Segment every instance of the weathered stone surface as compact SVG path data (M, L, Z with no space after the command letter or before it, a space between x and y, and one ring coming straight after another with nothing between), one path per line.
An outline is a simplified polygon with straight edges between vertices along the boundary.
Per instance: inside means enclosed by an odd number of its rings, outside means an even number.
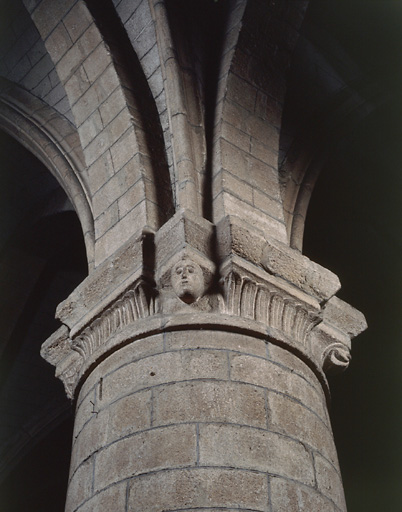
M113 403L105 410L101 412L99 420L104 422L104 425L107 425L107 441L111 442L136 432L144 430L151 427L152 415L152 395L151 391L144 391L123 398ZM97 404L101 405L103 401L99 400ZM105 414L109 418L102 418Z
M196 429L194 425L178 425L170 427L165 427L146 431L116 442L98 453L95 464L95 489L100 490L115 482L138 475L172 467L177 468L195 465L197 457L196 450L197 441L196 436Z
M363 314L348 304L337 297L333 297L325 306L324 311L324 322L332 325L352 338L359 334L367 328L367 323Z
M133 480L130 486L129 507L152 512L162 512L170 509L175 510L207 507L214 509L233 507L265 512L269 511L267 481L266 475L246 471L219 469L198 468L190 470L169 471L139 478Z
M285 244L263 233L257 228L251 232L249 225L236 216L228 216L217 225L217 232L219 243L218 249L222 259L233 253L266 269L270 274L280 277L293 284L300 289L322 301L330 298L339 290L340 286L339 280L336 275L305 257Z
M263 386L268 389L278 391L290 397L295 399L318 414L321 418L326 419L325 409L326 409L324 396L322 392L314 388L292 371L288 371L281 366L274 364L268 360L258 359L251 356L238 354L233 354L230 359L231 365L231 379L235 381L248 382L256 385Z
M346 510L346 506L342 483L339 470L318 454L314 456L315 462L317 485L317 489L333 501L339 509Z
M332 432L329 424L327 424L314 413L298 403L283 396L272 392L268 394L268 402L271 413L271 429L280 432L304 443L321 453L330 460L334 465L338 465L337 457Z
M138 278L138 272L141 272L143 263L142 254L145 235L138 239L134 239L130 241L115 254L113 258L105 262L93 273L71 294L69 298L59 305L57 312L57 317L71 328L75 327L79 322L84 324L86 316L96 308L92 315L94 316L123 291L128 286L127 279L132 281ZM109 291L105 296L105 290Z
M314 473L312 456L302 444L276 434L250 428L231 425L201 425L199 445L200 455L200 464L208 466L221 466L241 468L271 473L286 476L310 485L314 485Z
M266 347L266 340L234 332L225 332L210 329L203 337L202 342L202 347L214 349L227 350L255 355L265 358L267 354ZM190 331L181 331L171 332L166 334L166 350L189 349L195 349L200 347L200 339L198 330L192 330Z
M104 399L110 401L120 396L123 390L127 393L162 384L197 379L206 379L210 378L227 380L229 373L228 362L226 353L222 351L206 350L182 350L184 351L161 354L139 360L123 367L115 372L104 378Z
M267 413L265 405L265 395L262 389L253 386L228 382L217 382L190 382L173 384L161 387L154 391L153 412L154 425L160 425L178 422L209 422L232 423L267 428Z
M163 334L159 334L143 339L139 339L113 353L107 358L94 368L85 381L80 391L80 395L85 396L90 390L95 389L99 390L100 382L102 378L102 385L104 385L104 378L117 369L131 362L139 360L149 356L163 352ZM107 404L106 400L105 393L102 393L102 398L103 404ZM124 387L121 394L124 396L126 392Z
M275 503L275 511L280 512L288 512L292 511L305 512L334 512L334 504L311 488L302 486L296 482L288 481L280 478L272 477L270 480L270 485L272 496L272 502Z
M80 504L88 499L92 495L93 475L93 468L94 460L91 458L79 467L72 476L69 482L69 486L66 504L65 512L73 512Z
M126 501L126 491L127 483L119 484L110 487L105 491L97 494L80 508L80 512L98 512L101 510L107 511L110 510L124 510Z

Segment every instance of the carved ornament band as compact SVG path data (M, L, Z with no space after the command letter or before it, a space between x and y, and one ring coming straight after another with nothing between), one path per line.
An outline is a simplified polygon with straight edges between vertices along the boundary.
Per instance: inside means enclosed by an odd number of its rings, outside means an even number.
M42 345L42 356L56 367L56 374L63 381L69 398L73 397L76 387L89 369L107 353L134 339L170 329L209 325L217 328L250 333L281 344L301 357L320 374L345 369L350 362L350 339L365 328L364 316L333 295L340 286L336 276L287 247L247 231L248 244L239 244L244 228L239 220L225 219L226 228L218 227L218 232L224 232L226 238L218 245L221 249L219 268L213 260L214 225L187 212L179 212L153 236L149 233L138 239L130 241L112 260L104 263L89 276L58 309L58 315L65 325ZM281 253L284 262L281 268Z

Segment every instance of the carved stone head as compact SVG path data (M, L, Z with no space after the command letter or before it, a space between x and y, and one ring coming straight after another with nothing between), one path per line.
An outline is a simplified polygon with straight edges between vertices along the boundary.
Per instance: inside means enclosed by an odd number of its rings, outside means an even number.
M184 302L188 304L191 304L201 297L205 291L205 282L202 268L196 262L186 257L177 262L172 268L171 273L171 284L174 291L179 298Z

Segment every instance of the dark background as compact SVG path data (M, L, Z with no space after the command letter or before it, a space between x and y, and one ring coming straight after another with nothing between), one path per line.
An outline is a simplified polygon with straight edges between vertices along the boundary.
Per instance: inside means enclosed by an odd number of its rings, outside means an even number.
M317 25L344 50L356 72L357 79L346 84L361 95L369 89L376 92L371 97L371 109L337 141L324 165L312 196L307 217L303 252L313 260L335 272L340 278L342 290L337 294L365 314L369 329L353 341L352 364L344 374L331 378L333 428L340 461L349 512L402 511L402 213L402 2L397 0L333 1L318 0L312 2L307 13L305 31L309 32L309 25Z

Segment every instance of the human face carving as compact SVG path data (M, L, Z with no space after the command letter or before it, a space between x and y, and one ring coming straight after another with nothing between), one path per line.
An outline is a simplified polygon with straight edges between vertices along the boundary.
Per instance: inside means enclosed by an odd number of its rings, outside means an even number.
M182 259L172 268L171 275L171 282L173 289L179 298L189 304L194 302L204 293L204 276L201 267L196 263L189 259Z

